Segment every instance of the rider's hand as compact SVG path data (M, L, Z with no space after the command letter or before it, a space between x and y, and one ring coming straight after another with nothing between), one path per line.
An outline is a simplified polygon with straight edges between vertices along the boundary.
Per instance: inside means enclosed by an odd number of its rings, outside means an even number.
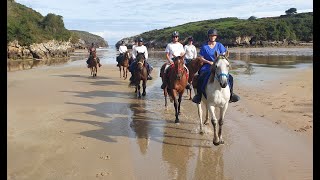
M174 63L173 60L169 60L169 64L173 64Z
M213 65L213 62L211 61L207 62L211 65Z

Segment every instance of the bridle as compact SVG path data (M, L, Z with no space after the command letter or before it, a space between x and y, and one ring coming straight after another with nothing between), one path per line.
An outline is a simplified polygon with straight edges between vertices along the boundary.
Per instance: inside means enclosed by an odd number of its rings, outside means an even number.
M218 74L217 73L215 65L214 67L215 77L221 86L220 77L225 76L228 80L229 76L229 72L228 74L220 72L222 73ZM215 61L214 66L217 62L218 64L218 61L223 59L228 61L229 62L228 58L224 55L219 55ZM219 58L222 57L224 58Z
M183 58L180 57L182 56L178 56L174 58L173 61L176 62L177 62L177 68L175 68L176 72L176 75L178 76L176 76L178 80L180 80L184 72L184 67L183 65L179 66L181 63L182 61L183 63Z

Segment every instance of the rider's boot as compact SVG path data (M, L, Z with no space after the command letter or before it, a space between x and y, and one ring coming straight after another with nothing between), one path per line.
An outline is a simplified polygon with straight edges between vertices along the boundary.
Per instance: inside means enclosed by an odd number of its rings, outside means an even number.
M193 97L192 102L199 104L200 104L202 96L201 87L197 87L197 94ZM198 86L200 86L199 84Z
M233 78L229 73L229 77L228 81L229 79L230 91L230 98L229 103L236 102L240 100L240 97L234 93L233 92Z
M234 93L231 93L229 103L236 102L240 100L240 97Z

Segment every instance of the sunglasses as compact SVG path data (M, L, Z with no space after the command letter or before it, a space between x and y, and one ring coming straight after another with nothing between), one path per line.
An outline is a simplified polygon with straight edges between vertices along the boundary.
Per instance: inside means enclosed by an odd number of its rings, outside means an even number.
M173 36L173 38L178 38L180 36Z

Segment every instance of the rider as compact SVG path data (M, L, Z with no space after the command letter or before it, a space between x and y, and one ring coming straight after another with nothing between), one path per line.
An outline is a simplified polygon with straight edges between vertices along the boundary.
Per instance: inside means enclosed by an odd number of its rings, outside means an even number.
M168 70L169 65L174 63L173 61L175 57L181 56L185 54L185 51L182 44L178 41L179 39L179 33L176 31L175 30L172 34L172 42L168 44L167 45L165 50L166 54L166 58L168 61L168 62L165 68L163 76L164 76L163 80L163 84L161 85L161 89L162 89L166 88L167 84L167 79L166 75ZM188 83L186 87L188 89L190 89L190 84ZM190 73L189 72L188 68L184 65L188 73Z
M118 55L116 61L118 62L117 66L119 66L119 62L123 59L124 55L124 53L128 50L126 46L125 45L124 41L122 40L120 44L119 49L118 49L120 54Z
M200 51L199 55L201 59L204 64L203 65L199 71L199 78L202 73L210 71L211 66L214 62L216 57L215 56L215 50L216 52L217 50L218 54L223 54L226 52L226 48L219 42L215 41L218 35L217 30L215 29L209 29L207 33L208 39L207 43L204 43L201 48ZM239 96L233 93L233 78L230 73L228 77L228 80L231 94L230 97L230 101L228 102L237 102L240 98ZM200 104L202 95L201 85L197 85L197 94L193 97L192 101L195 103Z
M184 47L185 53L186 51L185 58L185 64L188 64L189 62L197 57L197 52L196 48L193 44L193 37L191 36L189 37L188 38L188 45L187 43Z
M149 65L150 64L146 61L148 58L148 51L146 47L146 46L143 45L143 38L139 37L141 38L136 39L138 40L138 45L134 47L132 53L132 57L134 60L129 67L129 72L130 70L132 77L131 75L130 81L132 80L134 71L135 68L137 63L136 58L137 54L140 53L144 53L145 58L144 65L147 69L148 76L147 79L149 80L153 79L152 78L150 74L153 69L153 67Z
M89 68L89 61L91 57L92 57L95 52L96 54L96 48L94 46L94 42L93 44L92 42L91 47L89 47L88 51L90 54L88 60L86 61ZM98 58L97 57L97 62L100 68L102 65L100 63L100 59Z
M138 47L138 39L137 37L134 41L134 44L132 46L132 53L134 49L137 45ZM134 60L132 56L131 56L129 61L129 65L131 65L131 64Z

